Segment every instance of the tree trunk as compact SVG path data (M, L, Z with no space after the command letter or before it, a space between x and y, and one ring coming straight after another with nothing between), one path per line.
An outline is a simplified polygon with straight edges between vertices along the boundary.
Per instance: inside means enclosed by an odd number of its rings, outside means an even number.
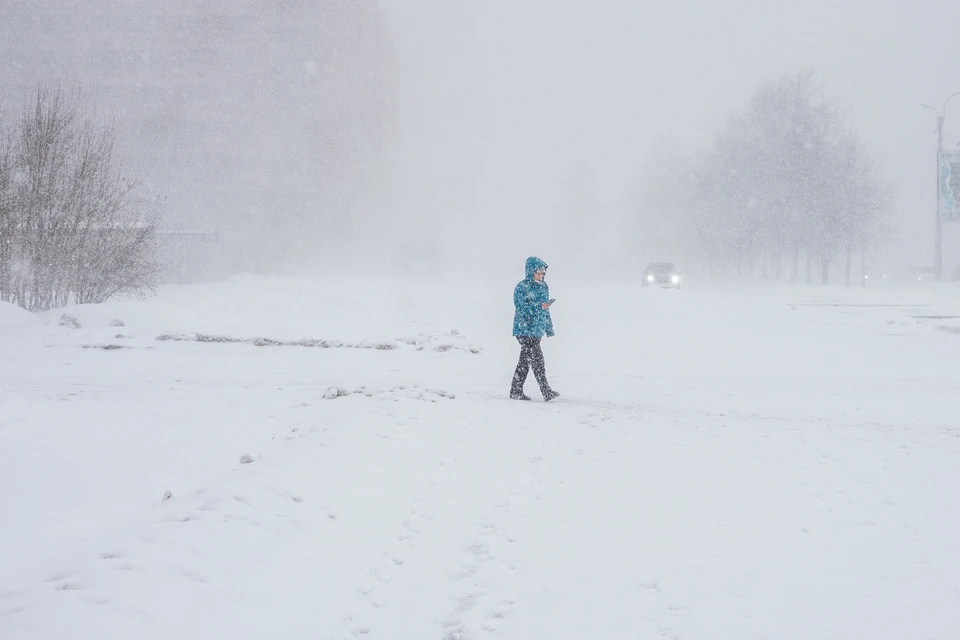
M844 279L845 287L850 287L851 281L852 262L853 254L853 250L851 246L847 251L846 257L845 272Z
M865 251L862 247L860 252L861 264L861 275L862 287L866 287L866 276L865 255Z
M806 257L806 284L811 284L812 280L812 255L808 253Z
M11 271L10 265L11 261L9 246L13 243L11 237L12 233L8 226L0 230L0 300L12 302L12 287L10 271ZM1 211L0 216L5 215Z

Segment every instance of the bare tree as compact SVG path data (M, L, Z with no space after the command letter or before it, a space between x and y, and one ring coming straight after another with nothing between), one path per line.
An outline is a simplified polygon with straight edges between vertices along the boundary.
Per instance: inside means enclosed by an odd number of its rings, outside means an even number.
M141 294L151 289L159 272L155 259L155 231L160 211L136 197L137 182L122 174L114 149L115 132L111 124L97 121L78 93L68 95L60 85L38 86L26 103L19 122L9 131L0 147L0 297L30 310L44 310L72 303L98 303L120 293Z
M0 127L0 299L8 300L12 298L11 286L12 282L14 239L16 235L15 220L13 209L13 186L14 178L12 141L7 131Z
M697 188L666 196L675 200L672 206L660 206L662 210L682 209L694 215L683 226L697 231L686 234L687 242L696 246L699 255L724 273L749 273L780 278L784 273L783 263L791 264L794 281L799 276L801 257L806 257L806 282L812 281L815 262L820 266L820 280L826 285L839 257L846 256L845 280L849 285L854 253L862 254L881 239L884 217L890 207L891 189L880 177L878 167L846 123L839 108L816 87L808 71L761 84L745 107L730 116L710 147L696 160ZM653 171L647 180L655 184L660 179Z

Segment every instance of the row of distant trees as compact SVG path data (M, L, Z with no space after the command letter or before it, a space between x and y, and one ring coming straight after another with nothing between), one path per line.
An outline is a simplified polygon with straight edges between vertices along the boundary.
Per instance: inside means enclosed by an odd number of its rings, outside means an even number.
M719 274L817 279L826 284L839 271L848 285L855 262L863 264L866 254L883 243L887 235L885 220L893 202L893 190L880 174L877 163L845 120L842 110L818 88L809 71L762 83L744 107L730 115L710 146L693 154L664 152L655 155L643 182L644 188L633 232L645 240L645 244Z
M844 119L842 111L818 89L808 71L761 84L746 106L730 116L709 147L694 154L655 154L647 175L634 230L650 247L721 273L801 277L811 282L816 271L824 284L839 265L849 285L853 263L885 240L885 217L892 205L892 188L882 180L876 163ZM157 257L157 227L162 211L158 201L139 196L136 179L124 174L116 150L116 131L111 123L98 119L79 95L56 85L37 87L14 122L0 122L0 299L35 311L76 303L97 303L121 293L142 293L152 288L160 272Z

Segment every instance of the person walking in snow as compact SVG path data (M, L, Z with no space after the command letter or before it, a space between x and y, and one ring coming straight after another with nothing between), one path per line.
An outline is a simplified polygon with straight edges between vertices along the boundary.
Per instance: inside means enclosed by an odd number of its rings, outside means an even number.
M515 313L513 327L513 335L518 341L521 347L519 361L513 376L510 394L510 398L520 400L531 400L524 392L524 384L531 368L545 400L549 401L559 396L557 392L551 389L547 381L544 358L540 341L545 334L548 338L555 335L550 310L549 288L544 279L548 266L542 259L533 256L526 259L525 272L525 279L518 283L514 290Z

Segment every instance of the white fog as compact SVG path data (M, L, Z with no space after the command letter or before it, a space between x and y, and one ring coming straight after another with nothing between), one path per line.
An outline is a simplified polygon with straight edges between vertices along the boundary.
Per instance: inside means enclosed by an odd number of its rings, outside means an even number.
M960 71L957 61L960 6L939 0L834 2L542 0L0 0L0 549L0 637L4 640L142 638L479 639L930 639L960 636L957 397L960 386Z
M40 4L8 1L4 5L3 107L6 119L15 118L36 83L58 81L87 93L104 115L115 117L122 164L144 178L143 193L166 197L165 218L170 230L230 232L258 265L315 259L349 245L347 254L383 258L404 241L437 243L450 265L501 263L523 246L525 236L534 235L542 249L576 262L578 269L631 257L630 218L640 206L644 169L672 150L689 154L706 147L730 114L745 106L761 82L810 69L823 94L836 101L897 194L890 220L897 233L884 249L884 259L915 264L932 263L936 118L919 104L937 104L952 92L950 8L941 4L865 3L837 9L827 2L787 7L746 1L721 6L695 2L660 6L626 2L545 2L493 3L384 0L380 6L370 2L103 2L92 0ZM295 251L267 237L302 238L306 230L311 241ZM946 148L959 139L957 125L947 124Z

